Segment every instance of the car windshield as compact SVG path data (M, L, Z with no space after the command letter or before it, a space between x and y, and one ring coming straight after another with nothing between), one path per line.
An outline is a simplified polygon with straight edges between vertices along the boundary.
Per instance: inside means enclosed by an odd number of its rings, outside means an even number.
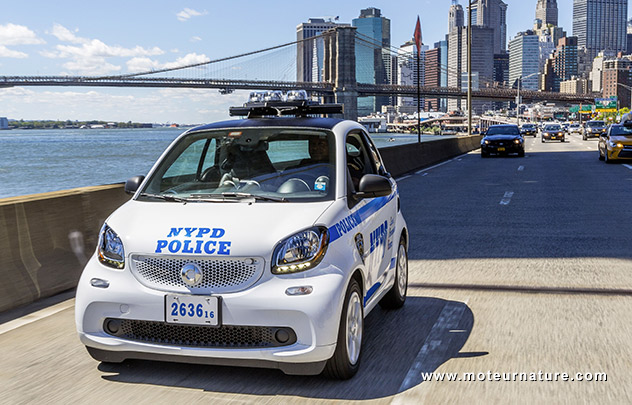
M335 183L335 145L333 133L327 131L286 128L240 128L195 132L184 136L171 148L158 165L138 196L142 200L178 202L226 202L244 200L277 202L330 200L334 198Z
M618 126L612 126L610 130L610 135L613 136L632 136L632 126L626 126L622 125L620 126L616 125Z
M533 124L525 124L521 127L524 129L534 129L535 127L535 125Z
M604 125L604 121L590 121L586 124L590 127L603 127Z
M576 128L579 127L579 124L570 124L571 129L572 128Z
M492 126L487 131L487 135L520 135L520 132L517 126L500 126L496 127Z
M559 125L548 125L543 129L546 131L561 131L561 126Z

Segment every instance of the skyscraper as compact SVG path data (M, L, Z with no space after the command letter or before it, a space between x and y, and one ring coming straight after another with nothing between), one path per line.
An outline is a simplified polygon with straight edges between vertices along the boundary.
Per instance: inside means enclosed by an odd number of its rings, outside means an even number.
M539 84L538 74L539 70L539 58L540 52L539 37L532 31L518 32L515 37L509 42L509 85L513 87L517 87L519 79L521 88L532 90L538 90Z
M452 4L449 11L448 33L452 31L456 27L461 27L465 26L464 12L462 6L455 1L457 0L453 0Z
M507 31L506 18L507 4L500 0L477 0L473 5L472 24L479 26L493 29L493 40L492 45L494 54L498 54L506 52L507 46ZM473 10L476 10L475 15Z
M391 43L390 20L381 15L381 10L373 7L361 10L360 17L352 20L352 26L357 27L356 50L356 76L358 83L377 84L388 84L392 82L391 71L388 67L391 63L391 54L389 50ZM381 110L381 106L388 103L388 97L363 97L358 100L358 114L365 115Z
M574 0L573 5L573 36L577 36L578 40L578 46L586 48L588 59L592 61L599 51L606 50L625 51L627 46L626 39L626 28L628 4L628 0Z
M557 0L538 0L536 7L536 19L541 21L544 26L550 25L557 26L558 24L558 15Z

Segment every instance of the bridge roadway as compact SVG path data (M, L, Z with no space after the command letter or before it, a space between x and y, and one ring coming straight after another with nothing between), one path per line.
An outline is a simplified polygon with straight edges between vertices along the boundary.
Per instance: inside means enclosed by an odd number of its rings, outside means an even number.
M385 404L450 403L598 403L630 403L632 396L632 344L632 264L631 201L632 166L598 162L595 140L584 141L574 135L565 143L541 143L539 138L527 138L527 157L481 159L477 151L400 179L402 206L411 230L409 297L403 310L389 312L377 309L367 317L361 370L351 381L337 382L317 377L285 376L279 371L135 361L114 365L99 364L88 357L75 332L71 299L25 317L15 317L16 312L1 314L2 320L16 318L0 325L0 385L4 404L57 403L232 403L329 403L338 400ZM450 382L422 381L421 372L482 373L535 373L568 373L574 380L577 373L607 373L607 382L567 381L494 381Z

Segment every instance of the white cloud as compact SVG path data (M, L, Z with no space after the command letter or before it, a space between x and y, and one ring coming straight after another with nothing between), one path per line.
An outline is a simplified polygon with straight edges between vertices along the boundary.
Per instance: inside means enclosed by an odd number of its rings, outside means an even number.
M27 58L28 56L26 53L18 51L12 50L3 45L0 45L0 57L13 58Z
M195 42L202 41L202 38L198 36L194 36L190 38L191 43L192 42Z
M80 44L89 42L90 40L76 36L75 34L65 27L59 24L54 24L53 29L51 33L54 36L59 40L64 42L68 42Z
M153 60L147 57L137 57L133 58L127 62L127 67L130 72L141 72L153 70L176 68L210 61L210 58L205 55L199 55L195 53L190 53L171 62L163 63Z
M185 9L181 11L176 14L178 20L183 22L188 20L193 17L207 15L208 13L206 10L202 12L197 11L193 9L185 8Z
M5 25L0 25L0 45L26 45L43 44L46 42L37 36L32 30L25 26L9 23Z
M94 39L84 38L76 35L76 33L59 24L55 24L51 32L58 40L67 43L57 45L51 50L40 51L40 55L47 58L68 59L63 65L64 68L69 70L73 74L97 75L118 72L122 69L120 66L108 61L107 58L137 58L161 55L165 53L160 47L145 48L138 46L130 48L114 45L109 45L98 39Z

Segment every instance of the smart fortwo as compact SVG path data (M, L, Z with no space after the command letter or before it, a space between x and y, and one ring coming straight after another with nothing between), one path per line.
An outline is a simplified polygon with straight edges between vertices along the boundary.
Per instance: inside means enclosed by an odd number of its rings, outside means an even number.
M277 368L288 374L325 374L338 379L352 378L360 365L364 319L378 303L385 308L400 308L405 302L408 280L407 250L410 238L400 208L398 189L364 127L354 121L313 117L319 114L342 113L342 105L322 105L293 97L288 101L258 101L231 108L231 115L247 117L190 129L175 139L147 175L130 178L124 188L135 195L108 218L101 230L97 249L82 273L76 296L76 325L80 339L95 360L114 363L134 359Z

